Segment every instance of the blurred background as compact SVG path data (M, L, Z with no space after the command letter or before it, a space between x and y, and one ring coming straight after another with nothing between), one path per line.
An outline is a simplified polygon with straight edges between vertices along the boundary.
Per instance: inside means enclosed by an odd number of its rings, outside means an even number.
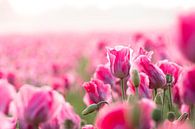
M0 0L0 31L2 34L7 33L12 33L16 32L25 33L51 32L74 31L115 31L123 30L156 29L164 29L169 27L174 24L178 14L179 13L184 10L189 10L194 8L195 4L194 0L133 0Z
M88 123L92 123L94 118L94 113L85 117L81 115L81 111L87 106L83 102L84 91L82 87L83 82L89 81L98 65L107 63L105 46L129 45L136 50L141 45L137 43L140 39L145 44L140 44L147 50L154 50L156 60L167 59L173 60L179 64L184 64L185 60L180 54L177 49L178 35L178 19L181 14L185 12L190 12L195 10L195 0L0 0L0 78L5 78L18 89L26 83L38 86L48 85L63 94L67 100L74 106L76 112ZM195 35L195 14L192 19L191 24L185 30L188 34L185 39L192 39L191 35ZM191 51L190 55L195 55L195 48L194 43L190 45ZM190 59L195 61L195 58L190 57ZM190 17L185 19L191 19ZM184 47L186 42L184 41Z

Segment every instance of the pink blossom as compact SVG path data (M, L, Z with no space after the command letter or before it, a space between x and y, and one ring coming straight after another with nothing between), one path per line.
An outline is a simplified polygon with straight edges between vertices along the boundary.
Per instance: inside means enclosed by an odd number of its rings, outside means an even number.
M14 114L18 117L20 125L23 126L22 129L27 129L24 127L27 127L33 125L39 125L39 124L47 121L55 115L58 110L60 110L61 104L63 101L63 97L59 94L57 92L53 91L50 89L45 87L41 88L36 88L35 86L25 85L21 87L15 99L16 110L16 114Z
M107 51L107 55L110 65L110 69L113 75L118 78L124 78L128 76L129 75L130 65L130 55L132 50L130 48L122 46L117 46L114 48L108 48Z
M139 129L149 129L154 128L155 124L151 117L152 112L156 107L155 103L151 100L145 98L143 99L139 102L140 118Z
M111 86L115 85L115 80L111 72L110 73L110 69L106 66L102 65L99 65L96 69L94 76L95 79L98 79L102 81L106 84L110 84Z
M96 125L97 129L133 129L133 127L131 123L129 122L132 120L128 120L128 119L127 115L131 115L129 113L128 104L123 103L125 104L117 103L119 104L117 104L110 106L106 107L101 110L100 111L96 119Z
M195 13L193 12L186 14L182 14L179 18L179 45L183 54L184 54L186 58L193 62L195 62L195 50L194 52L195 44Z
M0 111L5 114L8 114L10 106L11 103L14 98L15 98L16 92L15 88L5 80L0 80L0 101L1 99L0 104Z
M42 124L41 125L41 129L62 129L66 128L75 129L79 129L80 127L80 117L74 112L73 108L69 103L65 102L62 105L62 106L58 113L56 113L56 115L48 121Z
M159 61L158 64L159 68L163 71L165 75L171 75L173 78L173 84L176 84L179 76L181 72L181 66L180 66L173 62L169 62L168 60L163 60L165 61Z
M190 104L195 104L195 98L194 100L195 96L195 78L194 80L195 76L195 67L194 67L190 69L185 71L185 72L182 78L183 80L182 79L181 94L182 98L184 103L187 104L192 105Z
M105 84L101 81L96 79L91 80L90 82L86 82L83 84L84 90L85 88L86 93L84 97L84 101L86 104L87 105L94 104L92 103L97 103L101 101L110 101L111 99L111 88L109 84Z
M145 55L141 55L135 59L135 62L134 62L140 71L146 73L148 75L149 79L150 83L149 81L149 86L151 89L156 88L166 88L166 80L165 75L162 70L155 65L151 63L150 59Z

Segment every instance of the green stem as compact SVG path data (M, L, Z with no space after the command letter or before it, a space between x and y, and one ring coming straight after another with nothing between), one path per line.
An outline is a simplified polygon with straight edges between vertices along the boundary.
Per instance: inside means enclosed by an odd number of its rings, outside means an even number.
M153 92L154 92L153 97L153 99L154 101L157 94L157 88L155 88Z
M136 96L138 99L139 97L139 92L138 87L135 88Z
M119 81L121 82L121 86L122 96L122 100L125 101L126 99L125 91L124 86L124 79L123 78Z
M164 115L164 111L165 101L166 93L166 89L164 89L163 92L163 98L162 111L162 118L165 118L163 117Z
M169 102L170 106L170 110L171 112L173 107L172 100L171 89L171 85L169 83L168 87L169 95Z
M190 107L190 120L192 124L193 128L195 128L195 112L193 103Z

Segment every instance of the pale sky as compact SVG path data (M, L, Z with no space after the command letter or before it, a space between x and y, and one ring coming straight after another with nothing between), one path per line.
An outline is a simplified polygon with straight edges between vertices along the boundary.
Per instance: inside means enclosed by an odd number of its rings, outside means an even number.
M166 27L174 23L176 18L178 14L184 10L190 10L195 8L195 0L0 0L0 33L11 32L24 32L49 31L84 30L99 30L138 29L145 29L153 27L156 28L161 28Z

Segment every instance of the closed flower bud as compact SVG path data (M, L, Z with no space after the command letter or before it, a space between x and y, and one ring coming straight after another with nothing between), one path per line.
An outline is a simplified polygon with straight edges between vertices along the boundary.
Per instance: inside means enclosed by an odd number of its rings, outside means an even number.
M132 81L135 87L137 88L140 84L140 78L138 70L134 69L132 71Z

